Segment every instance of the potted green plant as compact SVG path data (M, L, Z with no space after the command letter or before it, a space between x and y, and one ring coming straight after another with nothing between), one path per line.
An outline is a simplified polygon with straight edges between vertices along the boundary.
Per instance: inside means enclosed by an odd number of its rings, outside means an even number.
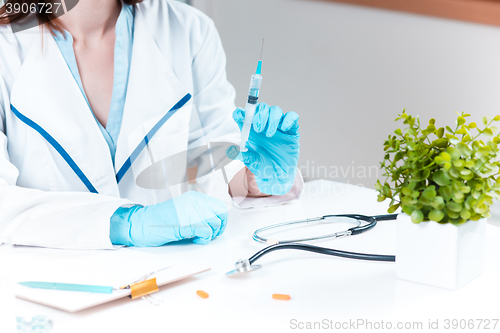
M449 289L457 289L480 275L483 263L486 222L494 199L500 196L499 160L498 162L500 140L494 122L500 121L500 116L489 118L483 117L481 125L465 120L471 115L463 113L458 114L455 127L437 127L434 119L430 119L426 127L422 127L418 117L413 117L404 111L395 120L402 120L406 127L395 131L384 143L385 156L381 164L386 179L384 183L377 181L375 189L379 192L378 201L390 200L388 212L393 213L400 209L404 212L398 215L397 230L396 271L399 278Z

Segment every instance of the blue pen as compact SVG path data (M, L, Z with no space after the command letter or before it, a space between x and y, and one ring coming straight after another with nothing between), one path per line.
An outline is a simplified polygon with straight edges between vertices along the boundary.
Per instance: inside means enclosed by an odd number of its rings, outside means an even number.
M19 282L20 285L32 288L45 289L57 290L72 291L86 292L101 293L112 293L114 287L102 286L89 285L77 284L57 283L51 282L46 282L28 281L26 282Z
M121 287L115 288L107 286L86 285L80 284L73 284L61 283L49 282L31 281L19 282L20 285L32 288L43 289L57 290L72 291L84 292L103 293L112 293L113 290L124 289L130 289L131 285L138 282L143 281L149 278L153 275L159 272L174 267L172 266L169 266L162 268L146 274L137 279L135 279Z

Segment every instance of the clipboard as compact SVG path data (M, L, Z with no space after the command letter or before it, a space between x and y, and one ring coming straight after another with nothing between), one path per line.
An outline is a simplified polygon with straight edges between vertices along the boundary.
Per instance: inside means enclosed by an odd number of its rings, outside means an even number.
M191 277L197 274L210 270L210 268L202 264L168 261L156 255L132 253L121 248L121 254L117 256L117 252L110 254L108 252L98 256L92 255L86 258L75 260L48 260L48 273L38 274L34 272L30 275L26 272L15 278L16 282L26 280L37 280L49 282L75 283L119 286L129 282L132 288L114 290L111 294L58 290L36 289L23 286L16 283L14 295L18 298L72 313L80 311L126 297L136 298L144 296L157 291L161 286ZM145 280L130 282L140 276L159 270ZM167 270L160 269L169 266ZM61 272L63 267L66 273ZM102 270L108 266L106 271Z

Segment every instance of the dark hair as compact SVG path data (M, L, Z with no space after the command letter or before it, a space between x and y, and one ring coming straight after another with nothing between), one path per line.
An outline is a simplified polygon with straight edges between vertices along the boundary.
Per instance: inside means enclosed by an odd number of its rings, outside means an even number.
M65 13L63 12L59 13L58 9L56 13L52 13L52 8L55 4L61 6L61 0L8 0L0 9L0 26L5 25L19 23L21 24L26 21L32 19L37 19L38 23L33 24L26 28L32 27L37 24L39 25L46 24L53 33L56 30L62 32L62 28L57 23L57 18ZM78 2L78 0L71 1L66 1L67 9L69 12ZM124 3L130 5L136 5L144 0L123 0ZM17 10L11 10L14 8L20 8ZM49 6L51 10L48 10Z

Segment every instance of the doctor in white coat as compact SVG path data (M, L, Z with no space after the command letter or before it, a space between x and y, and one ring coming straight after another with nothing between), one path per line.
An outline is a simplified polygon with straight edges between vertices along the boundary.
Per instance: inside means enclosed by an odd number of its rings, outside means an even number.
M204 245L224 231L228 217L225 201L242 208L278 204L298 198L303 180L297 170L299 151L298 115L292 112L284 114L280 108L259 104L248 143L249 153L242 153L233 161L219 154L215 158L223 167L214 168L215 143L238 143L244 111L234 106L235 91L226 78L225 57L219 37L212 21L196 9L174 1L158 0L81 0L74 9L59 18L23 31L15 32L12 27L16 19L30 16L12 12L12 6L5 5L0 11L0 242L45 247L81 249L106 249L118 245L157 246L185 238ZM203 193L187 192L186 169L198 166L197 182Z

